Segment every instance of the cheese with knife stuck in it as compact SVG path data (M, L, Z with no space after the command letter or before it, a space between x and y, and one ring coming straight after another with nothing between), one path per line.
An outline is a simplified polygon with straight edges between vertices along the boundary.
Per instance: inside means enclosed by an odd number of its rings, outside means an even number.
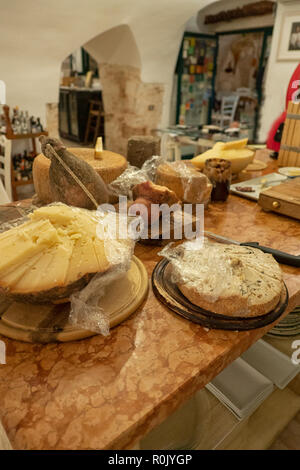
M67 206L63 204L54 204L37 209L29 215L29 221L0 234L0 295L16 301L39 303L64 301L73 293L83 288L92 278L95 274L104 273L112 267L111 262L107 255L106 244L111 240L105 241L97 236L97 225L103 223L103 218L99 218L96 212ZM124 244L128 243L128 239L117 240Z
M101 149L96 145L96 149L75 147L66 149L77 157L90 165L102 178L105 184L109 184L124 172L127 167L127 161L125 157L119 154L106 150ZM45 205L55 201L51 189L49 173L51 161L41 153L34 159L33 166L33 178L35 190L38 197Z
M156 173L156 178L155 182L157 185L164 186L175 192L178 198L183 202L195 204L207 204L210 198L212 189L212 185L206 175L205 175L198 171L190 162L178 161L174 162L166 162L158 166Z
M237 174L247 167L253 160L255 153L251 149L247 148L248 139L243 139L241 140L225 142L217 142L213 148L193 158L191 161L195 166L197 168L201 170L204 168L206 160L212 158L218 158L227 160L231 161L232 174Z

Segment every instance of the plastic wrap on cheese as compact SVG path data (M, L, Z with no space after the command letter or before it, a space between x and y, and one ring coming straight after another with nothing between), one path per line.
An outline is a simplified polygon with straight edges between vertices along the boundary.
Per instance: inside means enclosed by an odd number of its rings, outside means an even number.
M130 199L132 199L132 188L136 185L148 181L154 182L157 168L164 160L161 156L154 156L150 159L145 161L142 167L140 168L134 166L128 165L127 169L116 179L108 185L111 191L118 195L126 196Z
M104 274L95 275L87 285L81 290L72 294L70 298L71 304L71 308L69 320L71 324L75 325L81 328L96 332L106 336L109 334L109 326L110 320L103 308L101 306L101 299L104 295L108 286L114 281L124 276L130 268L132 258L134 251L135 241L129 237L128 238L120 239L116 236L116 232L119 233L119 225L126 224L126 219L120 214L100 212L94 215L99 221L99 230L97 230L98 239L104 241L104 250L106 258L110 265L110 269ZM127 230L127 226L123 228Z
M174 162L165 162L157 168L155 183L160 185L165 186L174 191L180 200L187 203L197 204L203 204L205 205L209 202L212 189L212 185L206 175L198 171L191 163L184 161L178 161Z
M171 262L171 279L177 286L183 295L192 303L208 311L223 315L238 317L243 317L263 315L271 311L279 302L282 290L282 273L279 265L270 254L266 254L256 248L231 244L223 244L211 242L205 239L197 239L173 248L169 245L159 253Z
M23 216L0 225L0 249L5 253L0 262L0 294L17 301L35 303L44 303L70 300L71 306L70 323L84 329L107 335L109 331L109 319L101 306L101 300L108 285L113 281L126 274L130 267L134 249L135 242L129 235L127 229L127 220L121 214L107 212L103 210L93 211L68 206L61 203L54 203L40 208L32 207L24 212Z
M234 295L239 295L240 291L239 283L237 283L233 265L234 263L223 251L224 245L213 243L206 239L195 239L197 240L186 242L174 248L171 243L158 253L169 260L172 266L172 282L187 284L200 292L204 297L208 296L212 301L216 301L230 289Z

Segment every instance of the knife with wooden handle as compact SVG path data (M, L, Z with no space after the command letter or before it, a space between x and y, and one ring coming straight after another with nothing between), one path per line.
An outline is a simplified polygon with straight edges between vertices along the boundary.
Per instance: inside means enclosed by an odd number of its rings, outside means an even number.
M233 240L229 239L229 238L212 233L213 232L204 231L204 235L219 242L229 244L234 244L242 246L247 246L259 249L264 252L272 255L279 263L288 265L296 267L300 267L300 256L294 255L271 248L260 245L258 242L240 242Z

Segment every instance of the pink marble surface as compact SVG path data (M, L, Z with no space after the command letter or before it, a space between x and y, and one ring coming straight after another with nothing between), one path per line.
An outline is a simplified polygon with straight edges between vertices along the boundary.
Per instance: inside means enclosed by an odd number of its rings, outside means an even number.
M170 414L197 390L202 387L267 331L271 326L247 332L229 332L218 330L208 330L179 317L160 304L150 288L148 297L142 306L124 323L112 330L109 337L97 336L73 343L43 345L18 342L1 337L7 348L7 365L0 365L0 418L15 449L115 449L130 448L146 433ZM296 254L300 253L300 224L295 220L262 211L256 203L230 195L228 202L211 205L206 213L205 229L242 241L255 241ZM300 303L300 282L299 269L283 266L284 278L289 290L290 300L286 313ZM157 261L157 247L137 245L136 254L145 264L150 275Z

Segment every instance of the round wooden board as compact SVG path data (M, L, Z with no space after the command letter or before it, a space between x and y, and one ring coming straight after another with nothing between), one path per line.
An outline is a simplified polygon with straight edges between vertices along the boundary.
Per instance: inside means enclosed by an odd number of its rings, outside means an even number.
M152 285L155 296L164 304L173 311L183 317L210 329L218 329L243 331L263 327L273 322L281 316L287 306L288 300L288 292L284 283L283 287L280 301L275 309L262 316L252 317L247 318L241 317L232 317L213 313L205 310L191 303L179 290L176 285L171 280L171 267L168 260L162 259L156 266L152 274Z
M95 335L96 333L79 328L73 325L69 324L68 319L70 311L70 303L54 305L55 304L42 304L8 303L3 301L0 305L0 334L13 339L28 342L46 343L53 342L64 342L77 340L89 337ZM149 282L146 269L142 262L134 256L132 261L131 268L124 277L115 281L110 284L101 300L101 306L110 316L110 327L112 328L128 318L141 304L147 295Z
M265 162L255 159L254 158L253 162L248 165L244 170L245 172L258 171L262 170L266 168L267 168L267 164Z

